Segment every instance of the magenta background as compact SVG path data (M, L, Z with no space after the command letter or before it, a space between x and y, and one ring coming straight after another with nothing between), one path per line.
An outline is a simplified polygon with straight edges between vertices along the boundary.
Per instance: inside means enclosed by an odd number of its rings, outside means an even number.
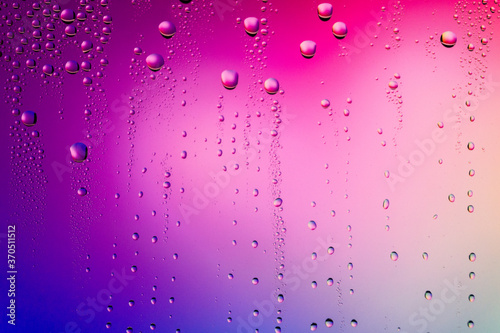
M24 21L8 26L3 19L1 54L13 58L2 62L3 98L1 156L1 201L6 224L17 224L18 288L18 323L13 330L2 318L2 331L65 332L67 323L72 321L82 332L123 331L145 332L153 322L159 332L230 332L271 331L279 325L284 333L309 331L311 323L318 323L318 331L401 332L440 332L468 330L467 321L474 320L476 332L493 332L500 327L498 316L498 223L498 117L500 70L498 43L498 13L476 2L382 1L333 3L334 17L325 23L317 18L316 7L321 2L230 0L194 1L187 5L174 1L113 1L105 8L90 0L100 20L83 24L100 33L104 14L112 15L110 42L104 45L80 29L76 37L62 38L64 24L55 19L59 56L50 57L51 52L14 54L20 40L5 37ZM113 270L130 272L131 265L139 267L131 283L109 301L114 311L98 310L90 322L75 309L107 287ZM43 148L43 159L25 160L31 153L21 151L14 135L26 128L11 112L12 108L37 111L39 138L30 139L36 149ZM398 175L402 162L420 149L415 141L431 140L434 130L445 137L413 172L392 188L383 171ZM448 280L463 285L456 298L423 326L412 322L411 316L439 301ZM85 60L78 45L86 39L94 42L92 71L70 75L59 68L68 60ZM248 36L236 19L249 17L267 18L269 35L257 34L268 46L253 47L256 39ZM200 192L213 183L212 174L226 175L229 181L201 206L195 205ZM84 141L89 147L89 160L79 165L70 162L69 145ZM230 92L220 84L220 73L227 68L239 71L239 85ZM144 64L149 53L161 53L166 66L154 75ZM164 39L156 28L163 19L173 21L178 31L172 39ZM298 44L307 39L317 42L317 53L313 59L302 58ZM285 93L271 96L263 92L263 80L276 77ZM457 45L448 49L439 44L439 34L449 29L458 35ZM349 30L346 39L336 40L330 30L335 21L345 21ZM40 68L49 62L61 76L44 78ZM387 93L394 72L401 74L397 91ZM275 125L274 105L279 105L278 137L268 135ZM15 11L8 0L0 12L10 18ZM84 10L78 3L64 0L60 7ZM38 60L34 72L23 65L28 57ZM19 103L12 101L14 85L22 86ZM83 76L93 76L93 90L82 85ZM83 185L90 194L80 198L75 191ZM33 3L20 0L22 16ZM283 199L282 211L272 205L276 196ZM329 98L332 115L319 102ZM12 74L22 75L19 84L9 81ZM492 38L480 51L480 37ZM238 163L238 174L223 170ZM425 290L433 291L433 301L424 299ZM389 260L392 250L400 254L397 262ZM318 222L313 232L306 225L309 220ZM327 317L335 320L332 328L324 327ZM98 65L101 57L110 61L108 67ZM471 41L477 47L473 53L465 48ZM83 111L90 108L93 114L85 121ZM132 52L137 45L145 52L140 56ZM13 59L22 62L18 70L11 66ZM328 245L336 249L332 256L325 254ZM382 201L389 198L390 208L383 210ZM467 259L472 251L478 256L474 263ZM466 148L469 141L476 143L473 152ZM470 293L477 297L473 304L466 299ZM286 298L282 304L276 301L280 292ZM474 280L467 278L471 270L478 274ZM167 190L162 185L167 179L173 185ZM104 46L104 53L95 52L96 45ZM451 204L447 198L451 192L457 199ZM471 167L477 172L473 178L467 174ZM313 251L319 253L316 262L310 258ZM467 213L468 204L474 205L474 213ZM326 279L333 278L334 286L327 286ZM430 255L426 262L421 258L424 251ZM35 13L44 24L50 21ZM252 57L251 50L264 52ZM351 328L352 318L360 324ZM493 17L484 20L487 10ZM258 286L250 281L258 276Z

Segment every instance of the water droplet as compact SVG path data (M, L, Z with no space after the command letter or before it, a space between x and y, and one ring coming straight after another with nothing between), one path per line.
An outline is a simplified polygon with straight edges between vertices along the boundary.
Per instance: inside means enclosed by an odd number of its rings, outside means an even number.
M470 253L469 258L470 261L473 262L476 260L476 254L474 253Z
M134 240L138 240L139 238L139 234L137 233L133 233L132 236L133 241Z
M264 83L264 88L268 94L274 95L275 94L279 91L279 83L276 79L272 78L268 78Z
M398 257L398 253L394 251L392 253L391 251L390 257L392 261L397 261L399 256Z
M257 278L253 278L252 280L252 284L257 285L259 283L259 279Z
M390 80L388 85L390 88L390 89L394 90L398 88L398 83L396 81L392 80Z
M224 87L229 90L236 88L238 81L239 76L237 72L233 70L224 70L221 74L221 80Z
M70 148L70 153L73 160L74 161L80 163L87 159L88 151L87 146L80 142L78 142L73 144Z
M457 41L457 37L455 33L450 31L447 31L443 32L440 38L442 45L448 48L449 48L453 47L456 43Z
M475 296L472 294L471 293L468 297L469 302L474 302L475 300Z
M81 48L84 53L87 53L91 51L93 47L93 43L90 41L86 40L81 43Z
M259 192L259 190L258 189L254 189L252 193L254 197L255 195L255 197L258 196Z
M353 327L357 327L358 326L358 322L354 319L352 320L351 321L351 326Z
M474 322L472 321L468 321L467 326L469 328L473 328L474 326Z
M87 195L87 190L84 188L82 187L77 190L77 194L80 196L84 196Z
M71 9L65 9L60 13L60 17L63 22L67 24L72 23L76 18L75 12Z
M327 318L325 321L325 323L326 327L330 328L332 327L334 323L332 319L331 318Z
M474 206L473 205L469 205L467 206L467 210L469 213L473 213L474 211Z
M383 207L384 209L388 209L389 205L389 200L387 199L386 198L383 202Z
M312 281L311 283L311 287L314 289L317 288L317 282L316 281Z
M424 295L425 299L430 300L432 299L432 295L431 291L426 291Z
M317 10L319 18L323 21L328 21L331 17L333 13L333 6L329 3L323 3L318 5Z
M476 274L474 273L476 272L471 272L469 273L469 277L471 280L475 279Z
M321 106L324 108L328 108L330 105L330 101L327 99L323 99L321 102Z
M333 255L334 253L334 248L333 247L329 247L327 250L327 252L329 255Z
M76 74L79 70L79 65L76 61L72 60L70 60L65 63L65 70L70 74Z
M164 21L159 24L158 28L161 35L165 37L165 38L169 38L173 37L176 31L176 27L175 26L172 22L168 21Z
M327 286L332 286L334 282L332 278L328 278L327 281Z
M31 111L25 111L21 116L21 120L25 126L32 126L36 124L37 120L37 115L35 112Z
M315 55L316 51L316 44L315 42L310 40L305 40L307 41L303 41L300 45L300 49L301 53L304 58L311 58Z
M308 222L308 226L310 230L315 230L317 227L317 225L315 221L312 220Z
M278 198L274 200L273 205L276 207L280 207L282 205L283 201L281 198Z
M44 73L46 75L51 76L54 72L54 67L52 66L53 65L47 64L42 67L43 74Z
M467 49L470 51L473 51L475 48L475 46L471 43L467 45Z
M347 270L352 270L353 268L353 264L352 263L348 263L347 268L349 269Z
M284 296L281 294L279 294L277 298L278 302L281 303L284 301Z
M455 200L455 196L453 194L449 194L448 199L450 202L454 202Z
M146 63L149 68L153 71L157 71L161 69L161 68L164 64L164 60L162 56L160 54L152 53L154 54L150 54L146 59Z
M345 23L341 22L335 22L332 27L332 31L334 35L337 39L342 39L346 37L347 33L347 27Z
M473 142L469 142L467 145L468 150L472 150L470 151L474 150L475 146Z
M259 21L257 18L253 17L249 17L244 20L244 28L248 35L252 36L252 37L256 35L259 30Z
M253 248L257 248L258 247L258 243L255 239L251 244Z
M310 330L312 331L316 331L317 327L317 324L316 323L312 323L310 326Z
M428 259L428 253L427 252L423 252L422 256L425 261L429 260Z

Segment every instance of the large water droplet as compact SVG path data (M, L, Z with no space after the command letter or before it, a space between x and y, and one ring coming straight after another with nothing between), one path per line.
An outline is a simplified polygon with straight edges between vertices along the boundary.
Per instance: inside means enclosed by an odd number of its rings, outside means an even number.
M330 19L333 13L333 6L329 3L321 3L323 4L319 4L317 8L318 15L321 20L326 21Z
M79 70L79 65L76 61L72 60L70 60L65 63L65 70L70 74L76 74Z
M327 318L325 321L326 328L327 327L329 328L332 327L334 323L332 319L331 318Z
M469 258L470 261L473 262L476 260L476 254L474 253L470 253Z
M442 45L448 48L449 48L453 47L456 43L457 41L457 37L455 33L450 31L447 31L443 32L440 38Z
M244 27L247 34L251 36L255 36L259 30L259 20L255 17L249 17L244 20Z
M84 196L87 195L87 190L83 187L82 187L77 190L77 194L80 196Z
M398 256L399 257L397 252L393 251L394 252L391 252L390 256L391 260L396 261L398 260Z
M157 71L161 69L161 68L164 64L164 60L162 56L160 54L152 53L154 54L150 54L146 59L146 63L149 68L153 71Z
M398 83L396 81L392 80L390 80L388 85L390 88L390 89L394 90L398 88Z
M60 13L60 17L63 22L67 24L72 23L76 18L75 12L71 9L67 9L69 8L65 9Z
M353 327L357 327L358 325L358 324L357 320L353 319L352 321L351 319L351 326Z
M36 124L37 120L37 116L35 112L31 111L25 111L21 116L21 120L25 126L32 126Z
M91 51L93 47L93 43L90 41L86 40L81 43L81 48L84 53L87 53Z
M237 72L233 70L224 70L221 74L221 80L224 87L229 90L235 89L238 83L239 76Z
M334 35L337 39L342 39L346 37L347 33L347 27L345 23L341 22L335 22L332 27L332 31Z
M315 42L310 40L305 40L307 41L303 41L300 45L300 50L302 55L306 58L311 58L315 55L316 51L316 44Z
M172 22L168 21L164 21L160 23L158 27L159 31L165 38L169 38L173 37L176 31L176 27L175 26Z
M276 207L280 207L282 205L283 201L281 198L278 198L274 200L273 205Z
M272 78L268 78L264 83L264 87L265 89L268 94L276 94L279 90L279 83L276 79Z
M70 148L70 151L72 159L76 162L80 163L84 161L87 157L88 152L87 147L86 145L80 142L76 142L78 143L74 143Z
M425 299L430 300L432 299L432 295L431 291L426 291L424 295Z

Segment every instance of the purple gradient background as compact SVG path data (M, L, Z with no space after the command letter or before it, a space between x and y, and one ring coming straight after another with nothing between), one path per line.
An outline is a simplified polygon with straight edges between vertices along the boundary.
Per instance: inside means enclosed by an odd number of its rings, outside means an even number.
M34 9L34 18L23 18L34 3L20 0L20 9L13 8L11 1L1 1L3 108L1 115L1 202L5 218L0 235L5 235L8 223L17 225L16 327L10 326L2 313L0 332L126 332L148 332L153 322L158 332L273 332L277 326L284 332L306 332L314 322L320 332L462 332L471 319L477 332L496 332L500 326L498 246L499 130L500 81L498 4L464 1L353 1L333 3L334 13L329 22L320 21L315 8L321 2L230 0L179 2L181 1L109 1L107 8L88 0L95 10L79 25L76 37L63 37L65 24ZM54 21L58 55L53 51L32 52L32 19L42 21L42 50L46 40L46 23ZM78 46L86 39L94 42L92 70L71 75L62 70L66 60L89 60ZM266 18L268 34L250 38L236 19L249 17ZM89 148L89 159L81 164L70 162L69 145L83 141ZM29 129L10 113L13 108L37 111L38 123ZM227 68L239 71L239 84L235 90L225 90L220 81L220 73ZM165 66L155 74L145 66L145 57L153 52L164 55ZM317 53L311 60L300 56L299 44L306 39L317 42ZM171 20L178 29L173 39L162 38L157 27L162 20ZM454 48L445 48L438 42L442 31L453 30L459 38ZM271 76L277 79L283 92L272 96L264 92L262 82ZM345 21L349 30L345 39L336 40L330 29L335 21ZM28 41L23 54L13 52L22 39L16 28L24 24ZM108 294L111 285L118 288L91 312L87 300ZM59 76L44 77L42 65L53 64ZM78 2L63 0L60 7L86 11ZM112 27L108 44L99 42L104 26ZM115 275L123 271L130 279L121 289ZM391 92L387 83L399 72L398 89ZM2 278L0 294L5 310L7 283ZM31 71L24 62L36 58L37 66ZM84 76L94 79L90 88L81 84ZM332 107L323 110L319 101L328 98ZM114 22L105 26L102 15L111 15ZM41 8L51 8L57 1L43 1ZM86 197L76 195L81 186L89 190ZM276 197L284 199L280 209L272 205ZM424 299L425 290L433 291L433 300ZM306 224L316 220L317 229L310 231ZM475 263L467 260L470 252L478 254ZM450 292L448 284L457 282L461 287ZM424 309L430 310L433 319L424 320ZM334 319L333 328L325 327L326 318ZM29 138L32 130L40 131L40 138ZM389 209L382 209L383 199L390 199ZM392 250L400 254L397 261L390 260ZM477 46L473 52L466 51L468 42ZM488 46L481 46L481 37L489 38ZM142 55L134 55L134 47L142 47ZM109 60L109 66L99 65L100 58ZM469 141L476 143L473 151L466 149ZM447 198L451 192L457 198L452 204ZM336 249L333 255L326 254L329 245ZM21 77L18 83L10 79L15 73ZM14 85L23 88L20 94L13 92ZM469 293L476 296L476 302L468 302ZM416 166L407 161L420 157ZM446 303L443 295L456 296ZM84 110L93 113L85 120ZM11 65L20 60L20 69ZM279 136L269 136L274 128ZM0 266L6 272L6 260Z

